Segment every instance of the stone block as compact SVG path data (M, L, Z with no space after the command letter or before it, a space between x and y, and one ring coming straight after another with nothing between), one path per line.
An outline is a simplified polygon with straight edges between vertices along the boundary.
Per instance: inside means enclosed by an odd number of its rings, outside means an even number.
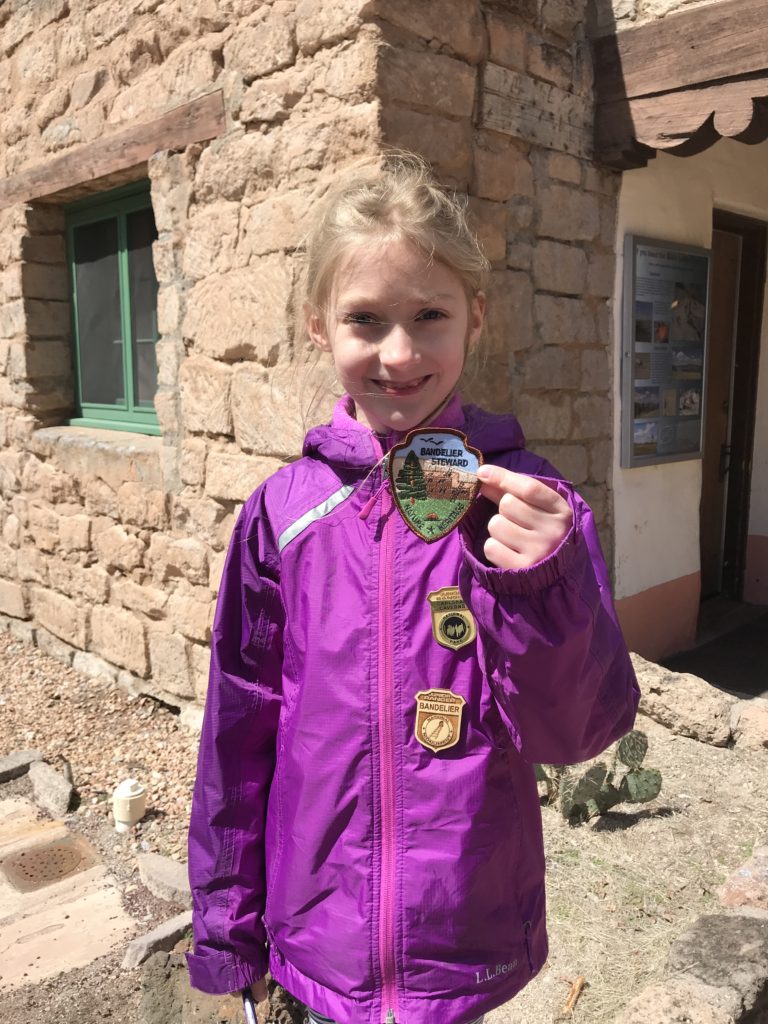
M686 736L715 746L726 747L731 739L730 717L734 698L713 689L706 681L689 674L672 672L633 653L631 657L641 691L639 711L678 735Z
M292 26L287 18L274 14L253 25L240 25L224 47L224 57L225 67L229 70L235 70L248 83L257 78L291 65L295 59L296 47Z
M59 544L64 552L78 551L86 551L90 549L91 523L89 516L81 514L60 517L58 522Z
M47 453L51 464L68 479L75 478L88 481L98 478L115 491L126 481L140 482L149 487L163 488L163 480L160 457L163 446L162 438L143 435L91 428L51 427L36 431L35 439L40 451Z
M195 696L198 702L204 704L209 680L211 654L209 646L202 646L193 642L189 647L189 661Z
M179 378L184 426L189 432L232 435L232 415L230 407L230 392L232 377L232 367L205 356L191 356L181 363Z
M36 645L43 653L68 666L72 664L75 649L58 638L42 627L38 627L36 631Z
M613 450L613 441L609 439L598 441L593 441L588 448L590 465L589 476L590 481L595 484L601 484L607 481L612 462Z
M474 177L473 192L483 198L499 201L506 201L517 196L532 197L534 192L534 178L533 171L528 155L517 148L512 141L501 143L495 140L491 144L489 136L484 136L482 144L475 147L474 154Z
M460 188L468 186L472 173L472 134L470 118L454 121L435 115L386 105L381 112L381 123L382 139L387 145L416 151L431 163L438 177L447 184Z
M188 641L183 637L175 633L151 632L149 636L150 661L153 684L176 696L185 697L193 697L194 693L191 680L187 653Z
M118 675L118 669L109 662L90 652L79 651L74 654L72 666L75 671L90 678L116 682Z
M535 287L539 290L571 295L578 295L582 293L586 284L588 263L586 253L576 246L540 239L534 250L533 263Z
M505 206L499 203L473 197L469 199L468 210L468 219L470 227L475 233L482 249L488 260L493 263L504 263L506 258L507 234L509 211Z
M282 465L278 460L245 455L239 452L230 452L211 450L207 458L206 471L205 493L211 497L221 500L242 502L246 500L260 484Z
M39 342L23 342L11 344L9 354L8 372L12 381L28 380L39 381L45 378L52 377L59 378L62 383L70 379L72 374L72 361L71 346L65 341L53 340ZM43 387L38 382L38 388Z
M48 580L48 569L49 561L43 553L32 547L21 547L16 557L16 570L13 574L23 581L30 581L45 584Z
M174 529L202 540L205 544L220 548L219 532L221 524L227 514L225 508L217 501L207 498L197 498L182 496L172 496L172 524Z
M0 785L28 773L31 764L43 760L43 755L39 750L33 749L14 751L0 758Z
M68 13L69 7L67 0L39 0L35 4L19 5L13 12L13 16L7 20L3 30L2 49L6 57L10 56L23 40L34 34L39 32L46 26L61 19Z
M434 45L439 45L442 52L448 50L472 65L478 63L483 58L485 30L478 6L475 2L467 3L462 0L431 0L429 5L414 4L408 0L377 0L370 11L377 17L418 36Z
M327 409L318 407L317 396L325 396L332 392L335 372L329 360L323 358L314 363L280 365L271 369L264 369L253 364L245 363L236 368L233 377L231 402L235 440L240 448L264 456L292 458L300 454L308 423L322 422Z
M23 295L28 299L57 300L63 302L69 302L69 287L66 264L24 263L22 273Z
M35 458L30 458L25 462L21 480L22 489L28 497L39 497L53 504L57 504L70 499L77 499L76 490L74 482L67 474L63 473L49 463L40 461Z
M31 608L34 619L51 633L73 646L79 648L84 648L86 641L87 614L85 610L70 598L58 593L33 586L30 592Z
M155 534L151 537L147 560L157 578L162 581L183 577L193 584L205 585L208 581L208 555L207 548L195 538L187 538L175 540L163 534Z
M24 306L26 332L30 339L55 338L67 338L71 329L69 303L61 301L51 301L39 299L25 299Z
M585 392L604 392L612 389L612 377L608 351L602 348L585 350L580 353L581 361L581 390Z
M69 808L74 792L74 788L70 782L50 765L43 761L34 761L29 767L29 775L33 785L34 801L54 818L61 819L65 816Z
M489 58L492 63L514 70L522 71L526 70L527 56L527 31L519 22L512 22L494 14L487 14L486 18L489 46Z
M593 344L597 339L597 331L594 318L588 306L580 299L537 294L534 300L534 314L539 334L544 344L555 344L562 346Z
M544 458L567 480L576 486L581 485L587 479L588 469L588 459L585 447L581 445L569 444L546 445L538 444L536 448L536 454Z
M727 879L719 891L720 904L726 908L749 907L768 912L768 847L763 846L754 849L752 857Z
M291 111L306 94L310 76L308 69L292 67L256 81L248 88L243 97L240 112L240 121L244 124L259 122L271 123L281 121L288 117Z
M119 487L117 495L118 511L121 522L152 530L162 530L167 523L166 498L163 491L149 488L140 483L126 482Z
M167 952L171 951L180 939L191 929L192 921L191 911L186 911L166 921L148 933L132 940L128 946L121 966L125 971L136 968L154 953L163 951Z
M570 397L562 393L558 395L546 394L533 395L523 394L518 399L514 411L520 422L527 438L546 441L559 441L570 436L572 418Z
M149 664L146 646L144 626L137 616L127 611L111 606L98 606L92 610L92 646L95 652L101 655L110 662L118 665L144 678L148 674Z
M531 272L533 265L533 256L534 248L529 242L510 242L507 247L506 262L509 269L523 270L527 272Z
M26 235L21 240L21 255L25 263L58 263L65 267L66 253L63 233L54 235Z
M591 241L600 234L601 227L599 202L593 194L564 185L554 184L541 190L538 199L538 232L540 236L571 241Z
M560 47L552 45L538 37L529 38L527 53L527 71L536 78L552 84L565 91L570 90L574 84L574 74L573 59L570 53Z
M535 341L532 316L534 301L533 287L529 274L506 270L500 270L490 273L487 288L487 311L481 346L488 358L499 356L508 357L510 352L529 348Z
M579 352L563 350L556 346L546 346L528 352L524 364L524 386L529 389L556 390L566 389L578 390L580 382L580 367Z
M306 54L314 54L318 49L351 37L355 34L361 23L362 18L369 14L371 9L371 0L341 0L329 5L323 0L298 0L296 7L296 37L299 49Z
M101 564L107 569L118 569L127 574L142 564L145 546L140 538L125 531L122 526L115 525L94 538L93 547Z
M311 209L317 201L317 192L305 190L285 190L268 196L243 212L238 252L242 259L250 259L252 255L261 256L271 253L299 248L304 238Z
M4 302L0 307L0 339L9 339L23 335L25 332L25 320L23 300L18 299L17 300Z
M546 29L555 33L570 41L574 32L584 25L584 19L583 5L576 3L572 0L540 0L540 16L542 24ZM622 0L615 0L614 5L615 7Z
M546 169L550 178L580 186L582 174L582 162L575 157L562 153L548 153L546 160Z
M2 536L4 541L12 547L19 547L22 537L22 530L20 520L11 512L7 517L2 530Z
M24 586L4 579L0 579L0 613L16 618L23 619L28 618L26 593Z
M186 439L181 446L181 480L185 485L196 488L203 486L205 474L205 463L207 447L204 441L200 439Z
M406 50L400 47L384 46L379 57L377 92L384 103L416 104L433 110L438 115L471 118L475 102L476 70L463 62L450 57L423 51L419 52Z
M107 598L109 587L109 575L101 566L84 567L78 564L60 559L51 559L48 565L48 576L50 585L71 596L83 598L89 604L105 602Z
M186 864L156 853L140 853L137 858L141 881L150 892L160 899L179 904L191 909L192 899Z
M613 295L616 266L615 258L612 253L608 254L602 254L590 252L586 291L588 295L601 298L609 298Z
M233 256L237 242L240 213L240 203L219 201L193 207L190 215L184 243L182 266L184 275L191 280L200 280L214 273L222 273L231 269Z
M284 256L271 255L254 262L247 268L239 269L223 275L212 275L194 286L189 294L183 330L185 336L193 345L196 354L232 361L251 359L268 365L276 362L280 350L287 346L290 335L289 307L292 281L291 265Z
M85 486L85 503L86 513L90 516L108 516L115 519L119 516L117 496L114 490L102 480L97 479L88 481Z
M578 439L599 438L609 436L612 432L612 403L608 396L582 396L575 399L573 408L574 416L574 434Z
M168 600L168 594L161 590L150 586L145 583L140 585L130 580L115 580L111 588L111 595L114 601L125 608L140 612L150 618L157 619L163 617Z
M103 67L88 68L74 79L71 89L70 105L72 110L77 110L85 106L96 94L102 87L107 80L107 70Z
M212 592L203 588L199 588L192 594L184 593L180 591L171 594L168 600L167 611L169 621L177 632L190 639L205 643L210 642L214 605L214 596Z

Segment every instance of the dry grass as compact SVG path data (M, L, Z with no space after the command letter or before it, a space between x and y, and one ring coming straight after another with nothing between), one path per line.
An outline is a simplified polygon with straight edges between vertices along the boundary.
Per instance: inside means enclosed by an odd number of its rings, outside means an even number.
M609 1024L624 1005L646 985L660 978L670 944L701 914L718 910L717 887L750 856L753 846L768 843L768 802L765 797L768 755L764 750L719 749L671 734L648 719L639 719L637 727L647 732L651 744L644 765L662 770L663 786L660 796L650 804L622 807L585 825L571 827L554 808L543 810L548 873L550 960L538 978L511 1003L487 1016L487 1024L547 1024L558 1020L572 981L584 974L587 984L570 1019L576 1024Z

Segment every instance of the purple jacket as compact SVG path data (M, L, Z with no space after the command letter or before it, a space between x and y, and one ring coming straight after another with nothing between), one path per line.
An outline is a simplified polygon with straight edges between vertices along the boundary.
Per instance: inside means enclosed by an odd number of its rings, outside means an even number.
M574 510L574 527L553 555L524 571L491 568L481 556L486 524L495 506L480 497L460 529L429 545L413 535L395 509L388 489L381 487L380 441L339 403L331 424L309 431L302 459L278 471L245 503L232 539L220 589L189 839L189 870L194 899L194 953L188 956L192 985L212 993L234 992L267 971L304 1003L344 1024L382 1024L391 1008L398 1024L462 1024L507 1001L533 977L546 960L544 861L539 803L532 763L571 763L592 757L631 728L639 692L612 608L606 572L590 510L542 459L524 450L522 432L513 417L491 415L453 399L434 426L459 427L489 462L549 479ZM435 754L415 740L416 692L438 687L466 698L458 744ZM477 639L455 651L435 642L427 594L457 584L477 624Z

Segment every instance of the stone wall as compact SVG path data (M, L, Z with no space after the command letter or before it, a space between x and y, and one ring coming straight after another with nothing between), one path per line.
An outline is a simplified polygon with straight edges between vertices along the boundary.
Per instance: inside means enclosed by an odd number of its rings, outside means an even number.
M620 31L626 28L660 19L670 14L719 2L721 0L595 0L593 17L601 35L616 29Z
M591 105L591 75L582 0L526 0L514 3L388 0L48 0L32 4L13 0L0 7L0 57L7 72L0 87L0 181L213 90L223 91L227 130L212 142L158 152L129 176L149 178L158 232L153 254L159 283L158 410L161 438L66 426L73 400L62 205L68 195L0 210L0 613L3 623L85 671L103 672L178 705L204 697L210 622L226 546L239 505L259 482L298 451L305 427L325 417L333 397L328 367L310 356L297 321L305 215L341 167L393 144L424 152L445 182L469 192L471 212L493 266L486 345L468 384L473 397L492 409L517 411L533 446L576 483L595 508L610 552L611 359L607 301L612 291L616 177L593 166L587 140L572 145L572 125ZM493 123L484 100L492 77L529 83L535 101ZM83 187L98 192L112 183L98 180Z

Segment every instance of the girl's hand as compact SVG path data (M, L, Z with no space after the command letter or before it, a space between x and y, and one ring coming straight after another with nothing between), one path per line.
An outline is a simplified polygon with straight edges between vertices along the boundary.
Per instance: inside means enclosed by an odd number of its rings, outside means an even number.
M492 516L488 524L489 538L485 541L484 554L491 564L503 569L525 569L545 558L555 550L570 530L573 519L572 512L566 500L542 480L487 464L479 468L478 477L481 482L481 493L499 506L499 513Z

